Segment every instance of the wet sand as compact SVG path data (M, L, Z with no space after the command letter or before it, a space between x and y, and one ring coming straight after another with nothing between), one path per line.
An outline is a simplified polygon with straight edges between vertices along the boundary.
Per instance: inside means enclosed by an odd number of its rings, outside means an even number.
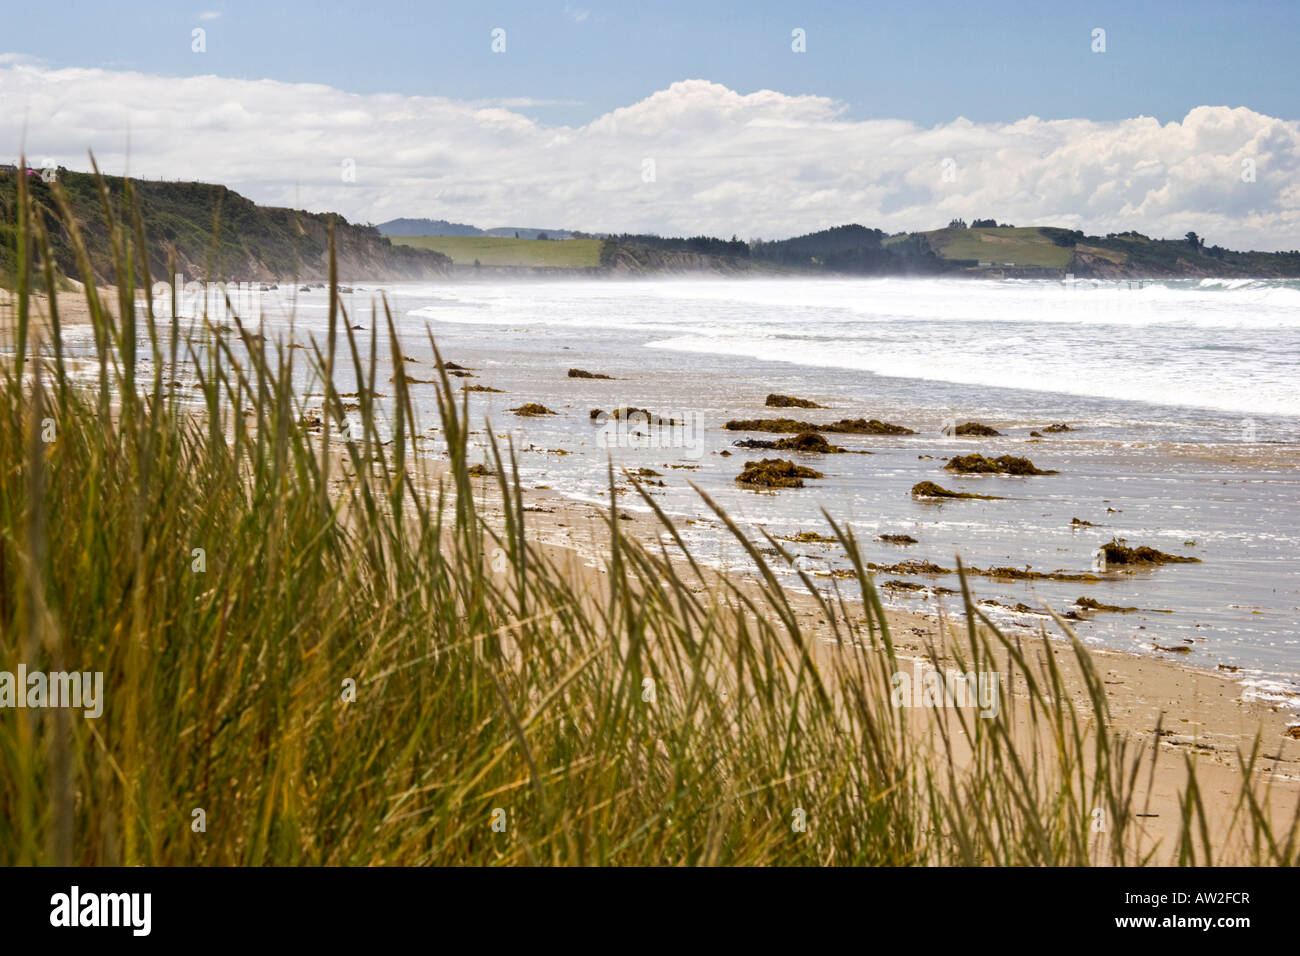
M1173 864L1172 847L1181 824L1177 795L1186 782L1188 761L1194 768L1212 826L1211 841L1217 850L1226 844L1242 772L1238 754L1249 754L1258 733L1262 747L1255 785L1270 790L1274 823L1284 832L1300 805L1300 740L1287 734L1291 717L1283 706L1251 696L1227 674L1210 673L1174 662L1090 648L1097 669L1104 678L1113 730L1142 745L1145 756L1137 784L1136 807L1144 813L1142 828L1156 864ZM546 547L559 565L595 583L604 572L598 557L608 551L608 519L594 506L578 504L545 492L528 491L524 498L533 540ZM932 617L887 607L887 619L901 660L928 660L933 650L941 662L953 658L954 639L948 625ZM1058 629L1048 625L1047 636L1021 639L1029 660L1042 660L1053 653L1075 706L1085 715L1092 709L1076 658ZM815 636L818 658L828 665L841 653L819 606L812 596L790 591L805 630ZM658 549L660 529L652 519L640 515L620 523L620 531ZM923 734L937 730L936 721L953 719L951 712L913 708L913 730ZM1028 742L1031 732L1026 706L1015 707L1017 732ZM489 515L495 491L492 478L478 479ZM1022 684L1009 690L1023 702L1028 691ZM1156 766L1148 789L1151 750L1156 752ZM757 590L757 581L742 575L742 585Z

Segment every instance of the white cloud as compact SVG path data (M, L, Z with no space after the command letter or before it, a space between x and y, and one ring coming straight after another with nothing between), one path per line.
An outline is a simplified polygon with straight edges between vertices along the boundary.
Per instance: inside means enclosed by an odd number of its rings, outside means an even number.
M91 147L105 170L120 173L129 164L132 175L222 182L262 203L341 212L352 219L376 222L399 216L442 217L484 225L523 224L585 229L776 238L852 221L893 231L941 226L954 217L992 217L1021 225L1060 224L1095 233L1132 229L1173 238L1192 228L1215 243L1241 248L1290 248L1300 245L1300 125L1240 108L1198 106L1181 121L1162 124L1146 116L1115 122L1029 117L1011 123L975 124L961 118L929 129L901 120L852 120L834 100L766 91L742 94L703 80L687 80L577 127L543 125L514 110L525 99L470 102L390 94L358 95L319 85L200 76L180 79L106 70L56 69L0 57L0 153L17 154L25 117L27 154L83 169ZM344 183L340 171L345 159L355 161L356 183ZM655 182L641 181L645 158L655 159ZM1242 182L1244 160L1254 161L1256 182ZM955 161L955 182L944 182L943 161Z
M574 8L566 5L563 9L564 14L569 18L575 22L582 22L588 19L590 15L590 10L586 9Z
M199 14L199 19L202 21L213 21L219 19L223 14L219 11L205 11Z

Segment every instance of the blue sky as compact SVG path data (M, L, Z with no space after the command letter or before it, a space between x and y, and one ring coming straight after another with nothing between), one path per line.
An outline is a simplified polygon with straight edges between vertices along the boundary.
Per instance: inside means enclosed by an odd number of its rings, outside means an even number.
M1300 2L1135 2L855 2L804 3L569 0L551 3L255 2L213 0L187 8L174 3L73 2L16 4L6 13L0 52L31 54L54 67L97 67L178 76L214 73L230 77L323 83L352 92L445 96L463 100L525 98L544 102L518 109L546 123L578 125L688 78L707 79L743 93L768 88L788 94L815 94L843 102L853 119L900 118L927 126L962 117L978 122L1010 121L1028 116L1114 120L1148 114L1168 123L1200 105L1244 106L1283 119L1300 119ZM507 54L492 55L489 34L495 26L507 29ZM792 54L789 34L795 26L807 30L807 54ZM207 54L191 53L190 30L207 29ZM1091 31L1106 29L1107 53L1091 53Z
M260 3L206 0L191 6L71 1L10 4L0 39L0 156L85 170L90 149L107 173L224 183L255 201L379 222L398 217L442 218L479 225L780 238L852 221L892 231L938 228L955 217L1178 237L1193 229L1212 242L1240 248L1293 249L1300 243L1300 2L1000 2L710 3L568 0L546 3ZM495 28L506 30L505 53L491 52ZM806 53L790 49L795 28L806 33ZM205 52L193 51L193 30L205 30ZM1097 28L1105 31L1105 53L1092 52Z

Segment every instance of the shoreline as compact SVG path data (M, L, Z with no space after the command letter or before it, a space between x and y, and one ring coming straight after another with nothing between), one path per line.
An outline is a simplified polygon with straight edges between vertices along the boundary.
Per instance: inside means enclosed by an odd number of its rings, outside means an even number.
M1233 816L1233 795L1243 773L1237 754L1248 754L1258 733L1263 760L1254 777L1270 789L1274 822L1284 828L1300 806L1300 735L1286 732L1292 717L1278 705L1250 696L1230 675L1201 669L1186 663L1091 646L1086 649L1105 680L1111 730L1134 740L1146 752L1136 802L1145 807L1142 832L1152 845L1171 846L1181 823L1177 795L1187 778L1185 761L1191 760L1210 819L1225 823ZM523 495L529 539L570 566L575 574L597 578L605 573L598 557L607 551L607 517L595 507L526 488ZM941 662L953 661L960 623L886 605L885 612L900 662L927 662L935 650ZM1016 636L1037 660L1055 659L1073 703L1085 712L1090 705L1084 680L1063 633L1046 624L1036 636ZM813 635L817 660L829 665L840 651L814 596L785 586L785 594L799 615L800 625ZM657 520L640 515L619 525L622 533L635 536L644 545L658 548ZM497 490L494 477L474 480L477 499L490 523L500 521L500 509L489 509ZM922 710L917 730L936 733L937 722L953 719L951 709ZM742 587L757 590L757 580L743 572L709 569L708 573L728 576ZM1033 733L1022 706L1017 712L1017 727L1027 738ZM861 612L861 599L844 596L851 616ZM1210 835L1216 849L1228 843L1227 831ZM1019 686L1003 691L1023 702L1027 690ZM1157 855L1153 863L1166 866L1177 861ZM1156 768L1147 782L1153 748ZM435 460L435 468L441 472L446 462Z
M1103 454L1117 449L1128 459L1138 459L1154 456L1163 460L1177 460L1203 462L1218 466L1244 466L1252 477L1266 476L1274 472L1288 474L1300 473L1300 445L1267 443L1252 445L1238 445L1209 442L1189 442L1166 440L1119 440L1104 437L1092 438L1075 431L1064 447L1053 443L1030 442L1024 447L1039 449L1028 453L1036 455L1047 454L1051 447L1068 448L1073 452L1083 451L1091 453L1100 450ZM545 471L553 461L568 462L584 461L588 471L596 469L604 476L604 460L597 462L591 454L591 448L574 447L567 442L568 447L550 448L545 445L537 446L528 441L528 446L519 448L520 452L544 452L537 457L521 454L521 466L535 467L539 462ZM1217 669L1229 674L1242 670L1255 670L1259 673L1245 675L1238 680L1273 680L1294 685L1298 676L1295 668L1238 667L1235 661L1228 665L1220 666L1220 661L1198 659L1179 661L1179 665L1200 672L1215 674ZM919 581L924 587L907 593L923 598L926 607L913 608L904 606L898 609L917 614L920 618L933 620L936 615L936 606L941 603L936 589L941 584L951 589L955 584L955 576L936 577L932 575L912 575L902 571L898 575L909 581ZM537 497L533 504L543 507L562 507L570 511L578 502L585 501L592 505L597 501L596 497L564 484L565 475L559 474L555 480L563 490L557 490L548 484L544 487L546 495L526 485L530 498ZM456 358L468 361L488 377L473 377L468 380L477 383L507 384L501 381L500 368L494 369L490 357L498 348L484 344L467 351L463 345L454 349ZM70 328L89 321L84 296L79 292L64 292L59 294L61 324ZM951 551L942 550L942 545L937 546L930 544L894 550L896 556L888 559L901 561L912 558L927 558L946 566L953 566ZM1017 628L1023 632L1033 632L1044 624L1050 625L1050 620L1037 602L1049 597L1051 606L1058 609L1058 613L1065 613L1069 606L1052 594L1043 595L1026 593L1024 599L1033 609L1033 616L1027 627ZM708 513L701 514L699 501L688 495L686 502L661 499L660 504L671 514L680 514L679 521L693 526L702 517L708 522ZM534 437L529 427L525 427L524 423L538 420L514 420L512 416L507 417L502 406L493 417L493 430L500 433L503 429L526 438ZM1002 605L1008 611L1022 599L1010 600L1005 594L1008 583L1002 581L1003 593L999 595L995 580L972 578L973 586L986 593L981 596L990 600L998 598L1011 603ZM729 445L736 433L724 432L718 435L708 434L707 439L717 445L713 450L713 455L730 453ZM927 509L942 521L951 520L960 521L968 517L969 511L954 510L950 516L945 505L937 509ZM1144 637L1143 642L1146 646L1155 647L1176 643L1172 635L1162 638L1158 627L1153 629L1149 639ZM33 325L43 324L39 317L46 312L44 297L33 296ZM432 359L421 354L411 369L418 375L427 377ZM1160 660L1150 652L1133 651L1104 644L1110 650L1118 650L1140 660ZM503 406L519 400L531 400L532 396L527 394L515 394L515 385L511 383L507 399L499 404ZM101 298L109 307L116 302L112 288L100 289ZM628 395L635 400L639 395L625 390L638 388L635 382L624 385L617 385L619 395ZM967 558L968 565L981 564L992 566L990 561L975 562L964 546L956 552ZM671 481L674 474L679 478L693 479L699 472L695 470L677 473L664 473ZM476 411L471 405L471 415L477 420L476 429L482 429L482 406ZM919 435L906 441L909 447L915 442L918 449L924 451L923 436ZM894 591L892 604L898 608L898 601L905 600L911 605L912 598L903 598L900 591ZM770 514L750 522L756 529L767 525ZM319 405L319 396L305 396L305 406ZM581 406L584 400L582 390L568 395ZM571 379L565 391L577 388L585 389L588 384L579 380L576 387ZM1141 603L1145 607L1151 606L1136 599L1121 599L1114 602L1120 604ZM558 364L570 360L560 352L556 352L553 360ZM446 338L451 338L453 332L462 333L466 330L452 329L441 329ZM1104 525L1098 528L1096 535L1109 536L1111 531ZM1109 579L1098 586L1102 590L1118 582ZM1010 619L997 618L1001 624L1024 624ZM672 449L654 453L667 456L667 460L672 461ZM787 500L794 504L798 499L780 499L775 499L783 509ZM1095 519L1095 514L1089 514L1082 510L1086 506L1079 504L1080 514ZM813 417L818 415L834 417L830 412L812 412ZM833 564L827 560L826 567L828 572L835 573ZM631 467L639 462L624 460L621 464ZM576 454L578 458L553 458L557 454L561 456ZM995 415L987 419L1003 428ZM769 412L775 415L786 415L787 410ZM708 452L698 461L708 463ZM1097 618L1105 619L1105 615L1094 615L1094 623L1098 623ZM640 505L633 498L629 498L635 509ZM815 558L821 561L827 556L816 553ZM601 486L596 494L603 497L605 491ZM1156 604L1157 608L1176 606L1169 604ZM626 482L620 482L621 490L627 490ZM906 523L891 519L891 523L900 525ZM679 481L672 481L680 489L683 484ZM1177 575L1180 570L1174 569L1168 573ZM544 439L549 443L555 439L549 436ZM1293 706L1300 710L1300 699ZM1013 563L1008 561L1000 561L998 565ZM579 357L572 360L582 363L583 359ZM1080 589L1087 589L1089 585L1080 585ZM306 339L300 332L297 339ZM1111 620L1118 619L1119 615L1112 615ZM814 547L813 551L826 551ZM774 526L774 533L781 533ZM580 434L585 429L577 428ZM1024 454L1020 450L1013 454ZM1049 486L1048 495L1053 494ZM878 447L873 444L864 447ZM0 309L0 319L4 311ZM1148 630L1144 626L1138 630ZM1012 439L999 439L1004 442ZM678 507L684 503L686 508ZM517 430L522 427L522 433Z
M1152 441L1123 443L1126 449L1143 453L1149 452L1218 464L1237 464L1249 452L1249 465L1255 469L1273 469L1284 472L1300 472L1300 446L1286 443L1267 444L1261 447L1245 446L1241 449L1211 443ZM544 518L547 510L573 517L584 509L596 509L603 506L575 492L567 493L550 488L536 489L525 487L525 495L537 518ZM1160 663L1184 671L1234 682L1256 678L1232 678L1233 670L1204 661L1168 659L1102 645L1090 645L1092 653L1114 654L1136 661ZM61 324L69 327L87 324L90 318L84 295L81 291L63 291L58 296ZM933 625L943 614L930 609L901 607L895 604L885 606L893 612ZM33 325L44 324L48 314L45 296L33 292ZM106 308L116 304L115 287L100 287L99 294ZM8 328L8 316L5 290L0 290L0 328ZM638 521L625 523L635 531L654 517L647 509L637 512ZM927 576L924 601L931 603L935 578ZM1264 675L1264 680L1283 679L1289 675ZM800 594L801 588L786 586L787 593ZM694 523L696 519L683 515L676 519ZM1074 439L1077 445L1087 445L1092 441ZM1096 444L1106 445L1114 443L1101 438ZM971 579L973 591L980 579L975 577ZM1043 616L1045 610L1037 607L1033 613ZM1293 706L1300 712L1300 699ZM1048 623L1035 621L1036 628ZM1300 698L1293 692L1284 696Z
M1284 828L1300 806L1300 745L1288 731L1290 717L1280 706L1250 695L1233 677L1184 662L1144 656L1120 650L1089 646L1088 653L1103 677L1111 729L1142 746L1149 759L1144 763L1136 803L1144 808L1140 829L1156 864L1174 863L1166 854L1182 823L1177 796L1186 783L1188 761L1194 768L1209 818L1225 830L1211 833L1212 848L1230 845L1235 794L1243 773L1237 755L1248 752L1258 734L1262 759L1253 781L1270 789L1270 815ZM596 582L604 572L597 558L607 552L606 506L581 502L550 488L525 487L526 536L582 580ZM953 661L959 641L957 621L914 609L889 606L884 609L900 660L912 666L933 656L939 662ZM1056 660L1072 704L1085 713L1090 705L1085 680L1062 632L1044 624L1032 633L1011 634L1033 661ZM796 611L801 628L811 635L814 658L830 668L843 655L815 597L782 581L784 595ZM1021 745L1030 748L1048 746L1026 720L1025 687L1005 687L1005 705L1014 708ZM618 528L655 550L662 544L656 518L639 511ZM950 709L918 710L913 732L933 737L956 716ZM494 521L495 478L472 479L489 523ZM727 577L741 589L756 590L757 579L739 570L707 569L707 574ZM434 454L421 450L419 458L433 476L445 471L446 462ZM851 617L863 614L861 599L846 597L843 606ZM1102 860L1105 836L1097 836L1097 857ZM76 309L68 309L68 324L75 322Z

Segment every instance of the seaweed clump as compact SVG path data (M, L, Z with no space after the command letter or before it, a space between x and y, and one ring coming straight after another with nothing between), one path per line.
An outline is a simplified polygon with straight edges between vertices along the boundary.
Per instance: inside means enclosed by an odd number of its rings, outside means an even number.
M1046 427L1044 431L1050 434L1069 432L1074 430L1069 425L1062 423L1057 423Z
M640 467L627 472L633 481L643 484L660 487L666 487L666 483L662 479L661 474L657 471L651 468L645 467Z
M814 408L824 408L827 407L811 400L773 393L766 396L765 406L782 408L787 407Z
M783 540L796 543L834 543L838 540L835 537L824 535L814 531L804 531L788 536L776 536Z
M729 420L724 427L728 430L756 431L774 433L788 433L792 434L810 431L829 433L860 434L913 435L914 431L903 426L882 422L876 419L842 419L836 422L822 425L788 418L772 419Z
M641 423L665 426L681 426L685 423L675 419L666 419L653 414L648 409L632 407L620 407L608 412L598 408L590 410L589 418L594 421L604 416L618 421L629 420L635 417L640 419Z
M530 402L509 410L522 417L532 417L558 414L541 404L534 402Z
M992 427L976 422L968 422L955 427L955 434L959 436L992 437L997 437L1003 434Z
M1133 612L1139 610L1135 607L1124 607L1113 605L1104 604L1092 598L1082 596L1076 599L1075 604L1078 608L1101 612Z
M570 368L567 373L567 377L571 378L594 379L611 380L612 376L604 374L590 372L582 369L574 368Z
M810 468L797 465L792 461L780 459L764 459L745 463L743 473L734 479L738 484L770 488L800 488L804 486L804 479L815 479L825 477L822 473Z
M1111 542L1104 544L1101 549L1104 555L1107 566L1112 565L1132 566L1139 565L1160 565L1172 563L1201 563L1201 558L1169 554L1147 546L1129 547L1124 539L1114 538Z
M723 428L730 430L757 431L775 433L796 433L819 430L815 424L787 418L773 419L729 420Z
M955 456L943 467L947 470L964 474L1005 474L1021 476L1058 474L1057 471L1038 469L1028 458L1006 455L992 459L980 454L976 453L964 456Z
M927 560L910 560L888 565L883 565L872 562L867 565L868 569L880 573L903 574L907 575L920 574L935 575L955 573L953 569L945 568Z
M866 420L860 419L842 419L834 423L817 427L816 430L833 433L862 434L914 435L914 430L895 424L882 422L876 419Z
M916 544L918 540L906 534L882 534L877 537L880 542L902 545Z
M1004 566L986 569L969 568L967 573L1002 579L1015 580L1049 580L1073 582L1094 582L1103 580L1094 574L1061 571L1047 572L1031 571L1029 567L1023 568Z
M1019 613L1039 613L1035 609L1022 602L1019 602L1013 606L1004 604L994 599L981 599L978 604L996 607L1015 611Z
M466 385L462 386L462 390L468 392L504 393L504 390L495 388L489 386L478 384L473 385Z
M944 488L931 481L924 481L914 485L910 492L912 496L918 498L972 499L993 500L1003 500L997 496L984 495L966 492L955 492Z
M800 433L792 437L773 440L751 439L734 442L735 446L739 447L793 451L808 454L828 454L845 453L847 449L830 444L823 436L816 432L809 431Z

